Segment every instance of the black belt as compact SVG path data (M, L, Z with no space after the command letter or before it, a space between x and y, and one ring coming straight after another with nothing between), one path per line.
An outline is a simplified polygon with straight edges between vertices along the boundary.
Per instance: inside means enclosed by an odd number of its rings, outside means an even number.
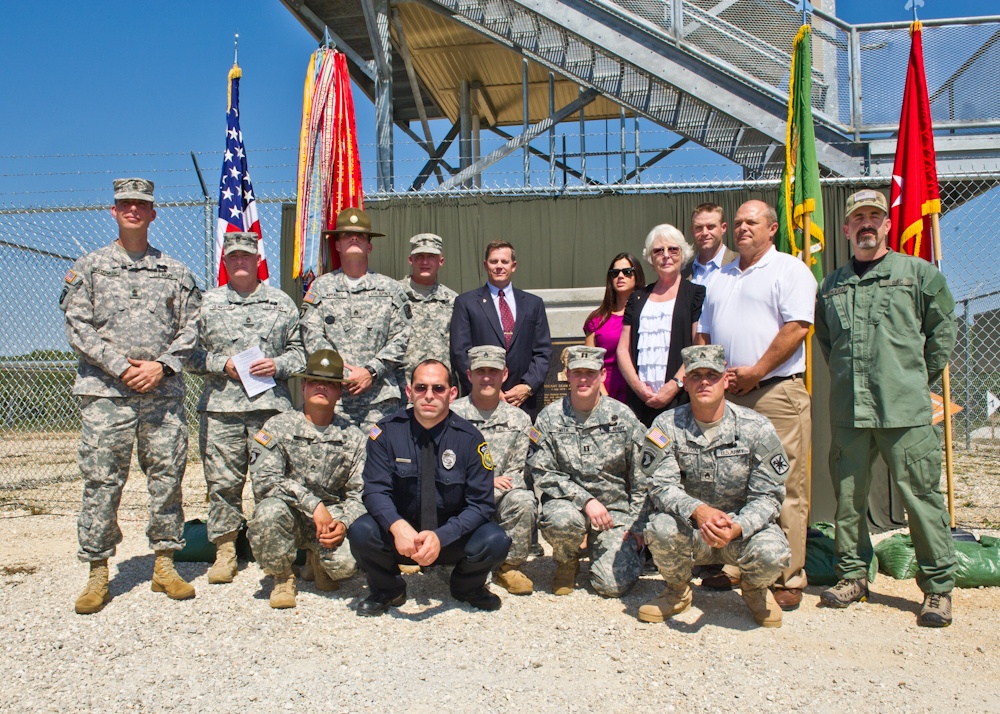
M796 379L802 379L805 373L798 373L787 376L777 376L766 379L758 383L757 388L764 388L787 380Z

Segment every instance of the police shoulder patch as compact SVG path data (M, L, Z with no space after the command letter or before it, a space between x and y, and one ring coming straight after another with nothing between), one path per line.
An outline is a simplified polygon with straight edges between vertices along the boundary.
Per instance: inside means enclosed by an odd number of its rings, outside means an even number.
M537 444L539 439L541 435L540 431L534 427L531 427L528 431L528 437L533 443Z
M256 442L267 448L273 448L274 439L272 435L262 429L255 434L254 439Z
M658 428L653 428L646 434L646 438L659 448L663 449L670 443L670 439Z
M768 461L776 473L780 475L783 475L789 471L790 466L783 453L777 453Z
M494 463L487 442L483 441L477 448L477 451L480 455L483 466L486 470L491 471L494 469Z
M376 440L383 430L376 425L372 427L369 433L369 438L372 440Z

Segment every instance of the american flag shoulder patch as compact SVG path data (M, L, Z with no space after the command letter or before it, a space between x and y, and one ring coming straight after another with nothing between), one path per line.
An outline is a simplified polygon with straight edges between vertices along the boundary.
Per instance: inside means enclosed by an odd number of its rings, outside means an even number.
M662 449L666 447L670 442L670 440L662 431L657 428L653 428L647 433L646 438L659 448Z
M529 439L534 443L537 444L539 439L541 435L540 431L535 428L536 427L531 427L528 432Z
M66 283L71 283L77 278L77 274L74 270L70 269L66 273L64 278Z
M303 302L310 304L314 303L316 296L314 292L310 290L305 294L303 298Z
M383 430L375 424L372 428L369 434L369 439L376 440Z
M272 442L273 438L269 433L261 429L254 435L254 440L263 446L268 447L271 442Z

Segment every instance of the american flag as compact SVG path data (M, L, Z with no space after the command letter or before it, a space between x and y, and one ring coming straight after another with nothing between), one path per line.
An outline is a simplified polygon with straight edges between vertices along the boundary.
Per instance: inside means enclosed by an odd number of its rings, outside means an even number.
M230 90L229 110L227 116L226 146L220 184L219 209L217 220L215 240L215 258L218 269L217 286L225 285L229 280L222 258L224 233L237 231L257 233L260 260L258 270L260 281L267 282L269 274L253 190L248 170L246 153L239 121L239 82L242 72L236 64L229 72Z

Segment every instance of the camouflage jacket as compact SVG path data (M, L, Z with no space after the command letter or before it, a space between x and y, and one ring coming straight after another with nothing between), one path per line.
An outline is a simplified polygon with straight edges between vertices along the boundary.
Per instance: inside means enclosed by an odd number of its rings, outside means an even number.
M412 313L412 328L403 361L403 366L408 380L414 368L426 359L433 358L441 361L450 369L450 325L454 303L457 293L443 284L436 283L429 295L425 295L414 288L410 276L399 281L408 299Z
M369 271L355 286L349 285L347 276L340 270L317 277L303 299L301 321L302 336L307 354L326 348L338 351L345 363L374 369L375 377L372 387L359 398L343 397L358 404L369 404L401 397L401 387L397 382L395 370L401 364L410 335L412 310L399 283L383 275Z
M625 526L635 533L641 533L644 526L643 508L646 496L646 478L639 466L639 454L645 429L627 406L611 398L603 397L584 423L579 423L573 412L569 396L544 408L529 432L531 446L528 461L529 472L536 487L548 498L568 499L582 510L589 499L596 498L610 512L616 526Z
M256 502L271 497L280 499L310 518L319 504L323 503L334 518L348 526L365 511L361 498L363 484L362 477L366 456L366 439L360 430L338 415L325 430L319 430L299 411L289 411L270 418L256 435L250 438L250 475Z
M655 419L643 445L642 466L649 478L650 509L672 514L682 519L689 519L696 508L704 504L728 513L741 526L744 540L777 520L785 494L784 482L789 466L785 452L770 421L752 410L727 403L724 416L713 439L709 442L697 424L688 405L663 413Z
M206 292L203 296L198 347L191 356L188 366L189 371L205 375L204 386L198 406L199 411L231 413L259 410L287 411L292 408L287 382L289 376L305 369L305 357L299 328L298 311L293 301L279 289L261 283L255 292L245 298L227 285ZM225 373L225 364L231 356L258 345L266 357L274 360L276 386L252 398L248 397L240 381L231 379Z
M68 341L79 357L78 373L73 389L75 395L102 397L126 397L138 395L119 379L129 367L128 358L160 362L174 371L174 375L164 377L152 395L179 397L186 393L182 368L196 345L201 294L188 267L150 246L140 261L133 261L121 247L113 243L78 259L66 274L59 304L64 313Z
M470 397L466 396L453 402L450 408L452 412L472 423L482 434L486 440L494 462L493 479L505 476L510 477L513 489L526 489L524 476L529 445L528 430L532 427L530 418L524 411L501 400L489 419L484 421L479 412L472 403ZM499 498L504 491L494 488L494 497Z

